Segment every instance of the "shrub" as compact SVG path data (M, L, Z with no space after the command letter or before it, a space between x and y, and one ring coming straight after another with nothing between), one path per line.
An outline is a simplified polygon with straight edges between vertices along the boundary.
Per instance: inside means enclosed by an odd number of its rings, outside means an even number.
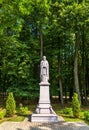
M0 110L0 119L3 119L5 115L5 112L2 110Z
M13 116L15 113L16 104L14 98L14 97L12 92L10 92L7 98L6 103L6 115L9 116Z
M27 114L28 108L29 107L23 107L23 106L19 108L19 114L22 115L23 115Z
M79 118L80 116L80 104L78 99L78 95L79 94L75 93L74 94L72 102L72 106L73 114L74 117Z
M66 108L64 109L63 110L64 115L65 114L72 115L72 108Z
M89 121L89 111L85 111L87 112L84 112L84 119L87 121Z

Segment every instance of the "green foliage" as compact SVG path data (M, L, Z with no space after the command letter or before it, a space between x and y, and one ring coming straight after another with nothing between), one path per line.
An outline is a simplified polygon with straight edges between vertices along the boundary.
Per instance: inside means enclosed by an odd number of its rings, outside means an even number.
M87 112L84 112L84 119L87 121L89 121L89 111L85 111Z
M4 111L0 109L0 119L3 119L5 115L5 112Z
M64 114L72 115L73 114L72 109L73 108L67 108L63 109L63 111Z
M15 100L13 96L13 94L14 93L10 92L7 98L6 103L6 115L9 116L13 116L15 113L16 105Z
M54 1L48 0L33 0L35 1L29 0L1 0L0 3L0 60L0 91L2 92L6 91L10 92L14 92L16 96L20 96L22 98L38 98L39 84L38 86L39 80L39 73L40 51L40 34L42 30L44 44L43 47L44 53L49 61L50 65L50 74L51 92L53 96L58 95L60 90L58 82L59 75L58 70L58 56L60 52L61 66L61 71L62 69L61 75L63 87L63 95L72 95L74 88L73 74L74 52L75 34L77 31L79 35L78 39L79 43L79 61L78 65L79 67L78 72L82 86L86 86L81 88L84 96L86 91L85 88L88 88L89 85L88 80L89 70L89 32L89 1L85 2L84 1L78 2L71 0ZM73 84L72 86L71 88L71 84Z
M23 107L23 106L19 108L18 113L20 115L26 115L28 111L28 107Z
M73 116L78 118L79 116L80 118L80 104L78 98L78 94L76 93L74 93L72 103Z

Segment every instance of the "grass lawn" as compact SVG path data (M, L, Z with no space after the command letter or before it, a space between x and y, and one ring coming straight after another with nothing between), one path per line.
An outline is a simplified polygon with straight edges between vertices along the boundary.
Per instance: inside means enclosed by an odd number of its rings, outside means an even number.
M18 107L17 110L16 109L17 113L11 117L6 117L6 116L2 119L0 119L0 124L6 121L10 121L19 122L24 121L25 118L30 115L35 111L36 106L34 105L27 106L28 108L28 110L26 114L19 115L21 114L18 113Z
M23 116L14 115L13 117L6 117L1 120L0 119L0 123L4 122L5 121L15 121L13 122L17 121L16 122L22 121L26 118Z
M57 104L53 104L52 106L57 115L62 116L63 117L65 121L70 122L84 122L88 124L89 126L89 121L85 121L84 116L84 112L89 110L89 106L88 106L81 108L80 117L81 118L75 118L73 117L73 113L68 113L62 112L65 110L63 109L67 109L66 108L62 109L60 103L59 105ZM72 106L67 104L67 108L72 109L72 108L69 107Z
M63 112L65 110L63 109L62 109L60 104L52 104L52 106L57 115L62 116L63 117L65 121L70 122L84 122L88 124L89 124L89 122L86 122L84 119L84 112L87 110L89 110L89 107L85 108L87 107L83 108L82 109L81 113L80 116L81 114L80 118L74 118L72 113L67 113L67 114ZM35 111L36 107L36 105L29 105L28 107L28 111L26 115L19 115L18 113L16 114L12 117L6 117L1 120L0 119L0 123L4 122L5 121L14 121L19 122L24 120L26 116L27 117L29 115L30 115Z

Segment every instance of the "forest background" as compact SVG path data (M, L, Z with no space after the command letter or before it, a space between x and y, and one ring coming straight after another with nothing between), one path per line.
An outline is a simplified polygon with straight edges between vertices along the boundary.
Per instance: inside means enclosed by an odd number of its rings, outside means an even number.
M50 88L50 93L51 97L54 96L58 96L61 101L62 105L64 105L63 97L67 98L72 99L73 93L76 92L79 96L79 100L81 104L88 104L89 88L89 0L0 0L0 93L9 92L14 92L15 97L19 97L22 99L38 99L39 95L39 86L40 78L39 80L40 68L40 61L43 55L46 55L48 61L50 66L50 78L49 82L51 83Z

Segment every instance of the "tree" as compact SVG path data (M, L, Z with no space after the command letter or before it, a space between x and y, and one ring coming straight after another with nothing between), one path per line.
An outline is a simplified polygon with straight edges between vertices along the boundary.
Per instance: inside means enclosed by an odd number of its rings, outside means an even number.
M80 104L78 98L78 94L76 93L75 92L73 97L72 104L72 108L74 117L75 117L79 118L80 116Z
M39 65L40 59L44 53L46 56L50 65L50 73L51 91L51 95L61 95L61 103L64 95L66 99L70 94L70 99L72 99L73 91L77 91L81 103L81 98L85 97L86 101L87 99L89 87L89 71L88 73L89 65L89 34L88 32L89 28L89 2L82 0L66 0L58 1L52 0L53 1L43 0L34 0L36 1L28 0L19 0L21 1L13 0L2 0L0 3L0 25L1 23L0 30L0 91L4 92L5 91L9 91L7 92L13 91L15 95L25 99L36 97L37 99L39 92L39 84L38 86L39 78Z
M32 13L35 15L32 17L36 16L35 20L37 28L38 28L38 31L40 35L39 38L40 36L40 52L41 58L43 56L44 44L43 46L44 42L43 38L44 30L46 29L48 22L48 17L50 13L49 8L50 10L50 0L42 0L44 1L40 0L36 0L34 3L33 8L34 6L34 9Z
M9 94L6 101L6 115L9 116L13 116L15 113L16 105L15 100L13 96L13 93L9 93Z

